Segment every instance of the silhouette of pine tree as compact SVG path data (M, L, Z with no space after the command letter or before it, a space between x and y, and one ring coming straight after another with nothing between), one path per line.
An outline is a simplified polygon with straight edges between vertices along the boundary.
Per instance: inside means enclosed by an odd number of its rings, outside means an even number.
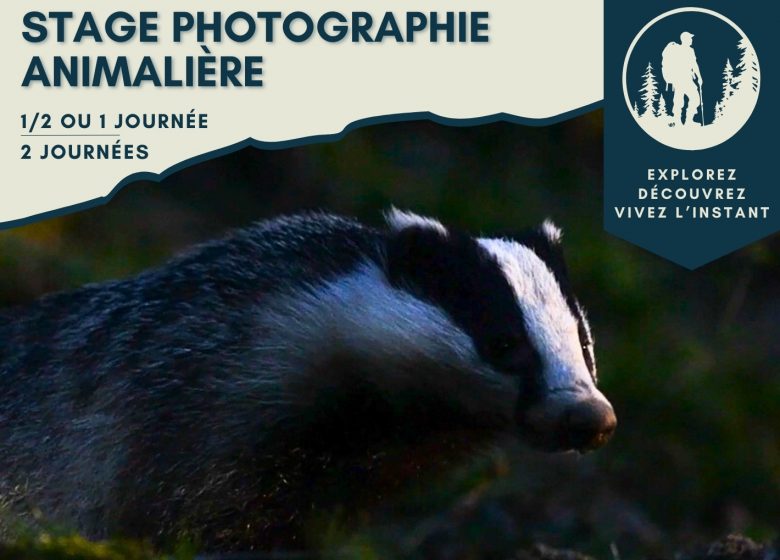
M759 88L759 69L757 55L752 45L746 38L742 38L739 42L737 46L740 51L740 58L736 68L737 74L733 81L735 89L738 90L745 88L752 88L753 92L757 92Z
M649 61L647 67L643 75L643 85L640 91L643 104L643 117L651 117L655 116L655 112L654 107L658 93L657 83L658 83L653 72L652 64Z
M658 104L655 116L659 118L666 118L670 116L668 112L667 105L663 93L660 93L658 97Z
M728 102L734 92L733 81L734 83L733 67L730 62L730 59L727 58L723 73L722 98L716 103L713 121L714 123L725 115Z

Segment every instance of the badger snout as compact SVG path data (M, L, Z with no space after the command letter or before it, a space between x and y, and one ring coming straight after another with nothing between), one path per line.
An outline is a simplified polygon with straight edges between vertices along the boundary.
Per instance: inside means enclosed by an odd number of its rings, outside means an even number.
M606 400L594 398L584 401L578 402L565 408L562 427L563 439L568 441L570 447L580 451L586 451L596 449L607 443L615 431L617 420L612 407Z
M575 450L585 452L600 448L608 442L616 429L617 421L613 408L602 394L585 394L578 392L562 392L551 394L520 413L519 421L522 433L531 445L549 451Z

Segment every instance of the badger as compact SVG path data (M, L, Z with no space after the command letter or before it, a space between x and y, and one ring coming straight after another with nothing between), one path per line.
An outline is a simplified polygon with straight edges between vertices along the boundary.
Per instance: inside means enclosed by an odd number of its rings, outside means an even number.
M545 451L590 451L605 444L617 426L612 406L598 389L593 340L583 307L573 295L562 256L561 232L549 221L512 237L475 237L430 218L392 208L380 229L328 213L306 213L264 221L204 244L132 278L89 285L0 312L0 524L55 523L94 538L121 536L165 541L191 535L209 549L276 548L298 542L306 516L345 500L345 486L358 486L360 496L378 500L408 479L392 472L417 472L421 465L462 457L486 442L515 437Z

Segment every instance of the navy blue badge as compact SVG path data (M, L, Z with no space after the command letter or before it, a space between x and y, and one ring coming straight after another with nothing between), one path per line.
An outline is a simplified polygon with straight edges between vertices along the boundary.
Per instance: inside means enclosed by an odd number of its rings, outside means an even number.
M777 89L778 50L772 45L779 8L773 3L711 1L704 7L683 6L676 2L656 2L649 6L608 0L605 9L605 228L611 233L691 269L704 264L780 229L775 209L780 191L771 168L776 141L771 133L778 130Z

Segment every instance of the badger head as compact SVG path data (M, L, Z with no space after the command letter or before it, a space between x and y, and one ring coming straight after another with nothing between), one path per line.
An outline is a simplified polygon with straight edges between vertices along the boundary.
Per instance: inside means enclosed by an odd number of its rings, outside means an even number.
M572 293L561 251L561 231L550 222L511 238L476 238L446 227L436 220L393 209L386 217L391 231L386 252L386 275L393 288L404 291L443 316L448 326L441 328L442 318L437 319L438 360L455 364L450 371L466 372L455 381L441 372L435 382L474 414L495 417L533 446L546 450L592 450L606 443L616 428L616 418L610 403L596 387L597 379L593 340L584 310ZM431 312L426 320L433 323Z

